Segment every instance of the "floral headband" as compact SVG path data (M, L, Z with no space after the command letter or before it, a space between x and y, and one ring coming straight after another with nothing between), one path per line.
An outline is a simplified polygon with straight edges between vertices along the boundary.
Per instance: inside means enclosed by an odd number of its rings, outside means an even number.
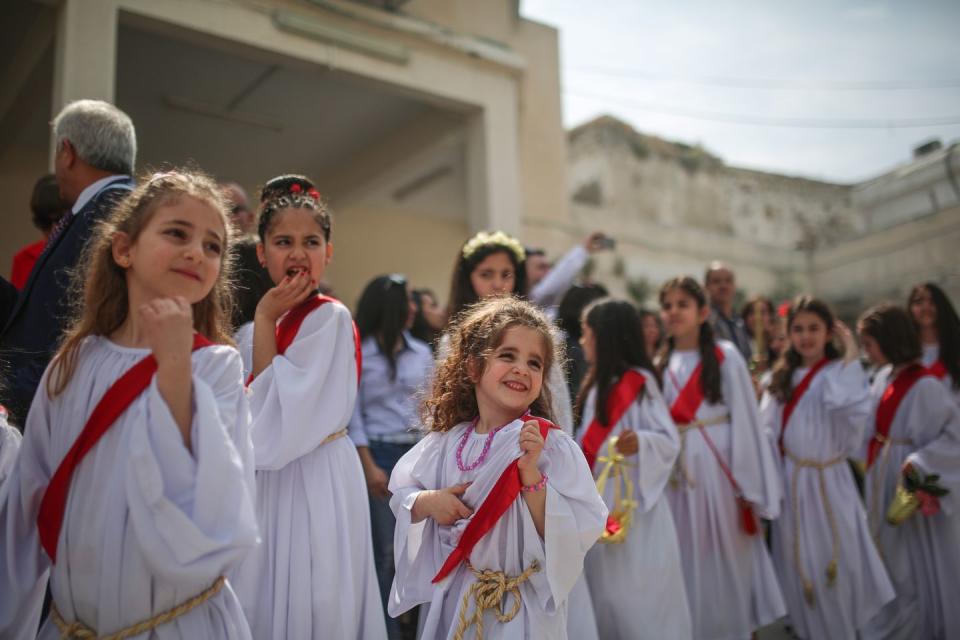
M485 246L494 245L502 247L509 251L514 255L518 262L523 262L525 259L525 251L522 245L514 238L501 231L490 233L484 231L480 231L465 244L462 250L462 258L469 259L480 249Z

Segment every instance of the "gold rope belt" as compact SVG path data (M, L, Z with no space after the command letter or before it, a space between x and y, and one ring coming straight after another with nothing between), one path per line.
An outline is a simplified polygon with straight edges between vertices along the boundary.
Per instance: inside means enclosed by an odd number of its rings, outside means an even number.
M539 570L539 563L534 561L520 576L510 578L502 571L488 570L478 571L468 561L467 566L475 577L475 581L464 595L460 606L458 627L454 636L454 640L463 640L465 634L471 626L476 626L476 640L483 640L483 612L487 609L493 609L498 621L502 623L510 622L518 613L522 602L519 588L531 575ZM509 613L504 614L504 604L508 595L513 595L513 606ZM474 600L474 612L468 619L467 613L471 596Z
M827 586L832 587L836 581L839 556L839 531L827 490L824 470L846 461L843 455L823 462L812 459L799 458L786 449L783 453L793 462L794 467L791 479L791 499L793 507L793 548L794 564L800 578L806 602L812 608L815 603L815 594L812 583L807 576L802 564L800 548L800 514L798 496L798 479L800 470L804 468L815 469L817 473L820 495L830 528L832 540L832 555L826 570L827 580Z
M325 445L347 435L349 429L345 428L341 430L333 433L328 436L321 442L320 446Z
M145 633L170 622L187 613L208 600L218 593L225 583L225 579L222 575L206 590L169 610L156 615L146 620L120 630L108 635L98 636L96 632L78 620L68 624L62 617L55 603L51 603L50 615L59 631L61 640L77 639L82 640L121 640Z
M689 423L683 424L678 424L677 427L680 437L680 450L674 470L670 480L671 486L675 488L680 484L681 480L689 487L694 487L695 484L686 467L685 461L686 441L686 433L692 429L696 429L700 430L705 427L726 424L730 422L730 415L726 414L705 420L695 420Z

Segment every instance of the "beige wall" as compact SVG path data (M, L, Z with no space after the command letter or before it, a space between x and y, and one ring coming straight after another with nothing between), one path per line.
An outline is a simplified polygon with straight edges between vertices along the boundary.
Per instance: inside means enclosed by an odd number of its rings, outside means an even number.
M446 220L372 207L354 207L336 213L333 239L336 253L327 276L335 288L335 295L353 309L364 286L371 278L381 274L399 272L405 274L413 287L427 287L433 289L442 302L446 301L449 286L451 269L456 253L467 232L465 221Z
M38 178L48 171L47 162L46 140L42 145L31 147L0 147L0 193L4 194L5 205L3 211L0 215L3 231L0 235L0 272L4 277L9 278L13 255L21 248L40 239L42 235L31 225L29 204L33 187Z

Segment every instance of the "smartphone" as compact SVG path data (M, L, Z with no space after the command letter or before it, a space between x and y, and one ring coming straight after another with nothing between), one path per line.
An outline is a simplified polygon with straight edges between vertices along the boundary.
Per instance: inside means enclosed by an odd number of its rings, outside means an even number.
M611 237L607 236L603 236L597 239L597 244L598 248L602 249L611 250L615 248L615 239Z

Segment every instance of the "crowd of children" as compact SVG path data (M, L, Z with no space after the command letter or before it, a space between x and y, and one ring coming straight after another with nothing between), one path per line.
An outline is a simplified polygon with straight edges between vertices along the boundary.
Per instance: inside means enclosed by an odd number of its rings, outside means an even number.
M801 295L783 318L784 343L767 351L771 372L761 381L732 343L716 338L704 289L688 276L661 285L658 317L593 291L573 291L580 305L559 305L560 329L526 295L524 246L503 232L476 234L457 252L446 328L432 292L413 292L401 274L379 276L366 285L354 318L340 301L317 293L333 255L332 218L314 183L302 176L283 175L265 183L259 205L257 256L275 285L257 303L253 321L231 332L231 226L222 192L207 176L172 170L146 177L97 230L78 273L75 320L46 372L20 436L0 418L0 638L395 638L416 628L420 638L737 639L784 617L798 638L948 638L960 636L960 612L949 605L960 591L960 319L942 290L931 282L914 287L904 308L884 304L863 313L853 334L821 300ZM576 347L579 367L567 367L567 344ZM758 299L751 306L774 316L772 304ZM850 460L862 462L862 489Z

